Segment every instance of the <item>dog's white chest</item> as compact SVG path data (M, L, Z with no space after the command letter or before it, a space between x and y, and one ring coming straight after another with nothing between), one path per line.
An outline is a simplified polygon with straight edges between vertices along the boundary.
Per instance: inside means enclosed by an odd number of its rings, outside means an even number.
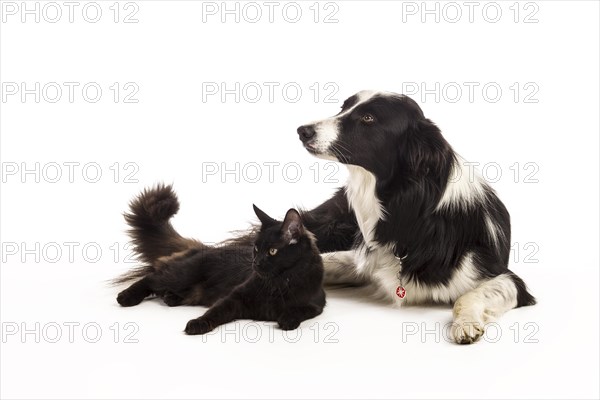
M346 194L349 204L355 214L359 228L366 244L370 247L378 247L374 239L375 231L378 221L384 219L385 215L385 211L380 202L376 194L376 179L373 174L361 167L348 165L350 174L346 189Z

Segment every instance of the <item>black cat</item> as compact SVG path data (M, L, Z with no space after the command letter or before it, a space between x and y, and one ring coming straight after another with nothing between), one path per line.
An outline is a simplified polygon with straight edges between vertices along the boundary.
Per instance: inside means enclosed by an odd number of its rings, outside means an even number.
M204 334L218 326L236 319L249 319L269 321L277 321L280 328L284 330L296 329L302 321L320 315L325 305L325 294L322 288L323 272L323 264L313 235L303 226L299 213L292 208L288 211L283 222L276 221L254 206L255 213L262 223L253 251L252 272L246 281L237 287L227 296L217 301L203 316L189 321L185 329L186 334Z
M146 297L156 293L171 307L183 304L212 306L202 317L189 321L184 332L188 334L203 334L222 324L238 319L277 321L281 329L296 329L302 321L320 315L325 304L325 295L322 288L323 264L313 235L303 226L300 215L296 210L290 208L283 222L275 221L255 206L255 211L262 224L260 230L256 232L254 246L249 240L231 241L219 247L206 246L199 242L188 243L188 250L157 258L152 263L132 271L115 281L123 282L136 278L142 278L119 294L116 300L123 306L137 305ZM160 187L146 192L130 205L135 214L125 215L128 220L134 216L174 214L178 207L177 200L170 187Z

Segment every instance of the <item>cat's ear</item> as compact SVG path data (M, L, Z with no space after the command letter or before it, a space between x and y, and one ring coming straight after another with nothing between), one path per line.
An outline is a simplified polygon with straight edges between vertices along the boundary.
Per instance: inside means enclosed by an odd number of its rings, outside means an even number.
M263 226L270 226L276 223L277 223L277 221L269 216L255 205L253 204L254 211L256 215L261 222Z
M296 209L291 209L286 213L281 230L282 235L284 240L289 244L296 244L301 236L304 234L304 228L301 219L300 215Z

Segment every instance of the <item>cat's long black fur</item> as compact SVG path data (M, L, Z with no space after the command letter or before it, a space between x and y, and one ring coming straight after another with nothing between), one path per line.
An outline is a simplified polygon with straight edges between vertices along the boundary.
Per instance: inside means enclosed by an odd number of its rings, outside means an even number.
M226 250L229 246L252 247L256 238L256 227L239 234L216 247L209 247L196 240L182 237L171 225L170 220L179 210L179 201L171 186L160 184L152 188L146 189L130 203L130 211L124 215L130 228L128 232L134 245L134 250L143 265L126 273L113 281L117 283L122 283L141 278L153 272L171 259L182 260L188 256L202 253L207 257L213 253L226 252L220 256L227 265L231 256L240 257L249 256L247 250L239 249L233 254ZM339 188L331 198L312 210L299 210L304 226L314 234L320 252L350 250L359 232L355 214L350 210L343 188Z
M252 271L248 279L234 288L229 295L217 301L203 316L189 321L185 329L186 334L204 334L223 324L238 319L248 319L270 321L276 321L281 329L286 330L296 329L302 321L320 315L325 305L325 294L322 288L323 274L323 264L313 235L303 227L299 213L293 209L289 210L283 222L276 221L255 207L256 213L262 223L253 251Z
M183 304L213 306L203 317L191 321L186 328L187 334L200 334L232 319L249 319L277 321L282 329L294 329L304 320L320 314L325 304L325 296L322 289L323 267L314 236L302 224L300 215L293 209L288 212L283 222L278 222L259 210L255 209L262 223L261 229L214 248L185 238L183 243L194 247L177 251L168 256L156 251L154 258L145 254L146 266L136 269L117 279L117 283L133 279L140 279L118 295L117 300L122 306L134 306L152 294L159 295L170 307ZM145 191L132 205L132 213L128 219L131 224L134 219L132 215L152 216L151 212L140 212L140 206L145 210L178 210L177 200L170 187L160 186L154 189ZM154 238L158 241L162 232L172 235L171 226L161 227L159 218L154 218L158 223L143 225L142 231L147 235L154 227L156 234ZM136 231L133 225L132 233L135 239ZM268 253L276 250L276 254ZM254 252L255 245L258 251Z

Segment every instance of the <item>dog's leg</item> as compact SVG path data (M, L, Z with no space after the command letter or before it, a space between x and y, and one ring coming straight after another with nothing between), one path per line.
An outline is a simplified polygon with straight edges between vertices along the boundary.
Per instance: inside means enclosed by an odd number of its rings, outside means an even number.
M301 210L303 225L317 237L317 245L321 253L325 253L337 251L346 251L351 249L357 233L359 229L357 223L354 213L349 207L344 188L339 188L334 196L312 210Z
M368 283L367 277L360 273L357 269L355 258L355 251L349 250L350 251L345 251L326 253L322 254L322 256L324 267L324 283L327 285L349 285L358 286Z
M476 342L484 333L484 328L485 324L492 322L507 311L518 306L519 289L515 283L515 278L520 279L511 273L507 273L492 278L482 283L475 288L469 291L457 299L454 305L453 314L452 334L455 341L460 344L468 344Z

